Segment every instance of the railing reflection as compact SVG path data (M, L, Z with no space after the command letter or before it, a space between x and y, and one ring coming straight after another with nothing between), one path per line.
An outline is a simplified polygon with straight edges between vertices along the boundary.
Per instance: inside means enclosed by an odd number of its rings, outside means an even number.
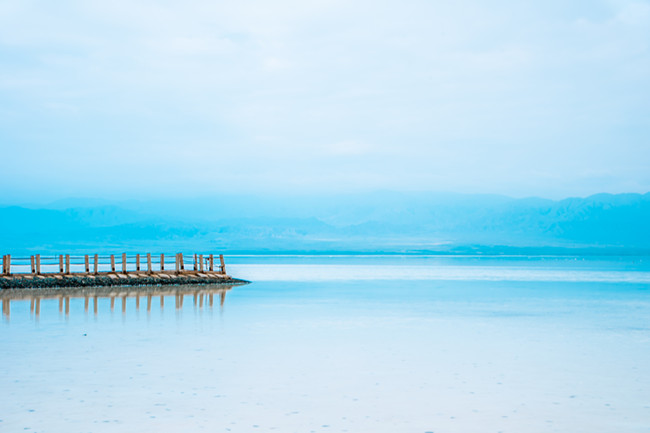
M11 314L11 301L30 301L30 313L38 318L41 313L41 300L58 299L58 313L68 316L70 312L70 299L84 299L84 312L88 314L91 298L94 315L99 314L99 299L104 298L110 299L110 312L114 311L116 298L121 299L121 310L124 315L127 311L127 299L133 298L135 302L135 310L140 311L140 297L146 297L146 312L151 312L154 297L159 297L159 306L162 311L165 306L165 298L174 296L175 302L175 309L179 310L183 308L185 296L193 296L194 306L203 309L206 302L209 309L213 308L215 295L219 297L219 303L222 308L224 306L226 293L234 286L214 285L198 285L194 286L154 286L132 287L90 287L79 289L30 289L0 290L0 299L2 303L2 314L4 318L9 319Z

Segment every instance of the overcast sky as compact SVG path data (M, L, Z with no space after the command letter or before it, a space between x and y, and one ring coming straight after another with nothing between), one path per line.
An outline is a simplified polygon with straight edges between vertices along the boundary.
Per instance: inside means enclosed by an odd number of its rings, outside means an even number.
M645 192L650 190L650 1L611 0L371 1L60 1L0 0L0 180L4 198L117 197L200 195L222 192L332 192L378 190L417 190L486 193L557 198L601 192Z

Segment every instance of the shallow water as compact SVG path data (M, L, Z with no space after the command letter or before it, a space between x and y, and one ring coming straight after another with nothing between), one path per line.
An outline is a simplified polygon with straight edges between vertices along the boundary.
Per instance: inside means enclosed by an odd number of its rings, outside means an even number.
M38 316L30 310L30 301L12 301L0 327L0 387L0 431L77 432L133 431L430 432L650 432L650 258L404 257L239 257L229 258L229 273L255 282L227 291L222 304L188 296L178 309L174 297L154 298L148 313L145 301L136 309L135 298L117 299L112 311L109 298L99 298L97 315L84 309L84 299L70 299L68 315L56 299L42 299Z

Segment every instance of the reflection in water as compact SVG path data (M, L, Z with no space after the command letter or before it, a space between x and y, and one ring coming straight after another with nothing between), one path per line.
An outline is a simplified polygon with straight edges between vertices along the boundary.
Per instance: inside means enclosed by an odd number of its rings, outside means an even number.
M98 315L98 298L110 298L110 311L113 312L115 307L115 300L118 296L122 301L121 306L122 313L126 315L127 298L135 298L135 308L138 312L140 308L140 296L147 296L147 313L151 312L152 298L160 295L160 307L163 311L166 296L174 296L176 310L182 309L185 295L192 294L195 308L203 309L206 302L209 308L213 307L214 295L218 294L220 298L220 307L224 305L226 292L234 286L212 285L197 286L187 285L189 286L137 287L88 287L77 289L26 289L4 290L0 291L0 298L2 302L2 314L4 318L9 319L11 312L11 300L30 300L30 313L38 318L40 314L41 299L58 299L58 313L68 316L70 312L70 298L84 298L84 312L88 313L90 297L93 297L93 314Z

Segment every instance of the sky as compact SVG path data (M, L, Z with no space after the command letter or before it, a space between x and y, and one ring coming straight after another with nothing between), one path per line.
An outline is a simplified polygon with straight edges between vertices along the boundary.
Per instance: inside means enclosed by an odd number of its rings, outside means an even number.
M384 190L482 193L559 198L603 193L650 191L650 1L607 0L543 1L508 0L404 1L158 1L60 1L0 0L0 178L3 200L46 200L78 196L116 198L200 196L221 193L335 193Z

